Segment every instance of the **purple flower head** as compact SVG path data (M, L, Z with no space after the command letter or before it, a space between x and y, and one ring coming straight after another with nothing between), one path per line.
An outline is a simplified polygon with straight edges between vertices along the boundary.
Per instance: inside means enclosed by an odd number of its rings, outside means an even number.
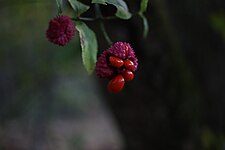
M71 19L67 16L58 16L50 20L48 28L46 32L46 36L50 42L51 42L58 45L63 46L67 44L72 38L74 35L75 30L75 26Z
M110 56L114 56L123 60L129 60L133 62L134 64L134 68L130 71L134 72L137 68L138 64L137 61L138 61L136 57L134 52L129 43L121 42L116 42L109 48L100 55L96 63L96 74L101 78L108 78L110 79L115 76L119 74L120 74L126 70L124 66L123 66L120 68L116 68L111 65L110 66L109 58Z

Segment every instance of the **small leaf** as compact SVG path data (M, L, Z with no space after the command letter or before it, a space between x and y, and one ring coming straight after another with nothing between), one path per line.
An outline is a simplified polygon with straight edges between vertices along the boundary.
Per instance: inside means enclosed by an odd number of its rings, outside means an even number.
M62 12L62 6L61 8L62 2L61 4L60 0L56 0L57 7L58 13L59 14L63 13Z
M79 16L83 13L89 9L89 6L82 3L76 0L68 0L70 4L75 12L75 15L78 16Z
M82 57L83 63L88 73L91 74L95 68L95 64L97 59L97 50L98 46L95 34L84 22L78 21L76 23L76 27L79 33L80 41L82 52Z
M128 9L127 4L122 0L92 0L92 3L104 4L108 4L106 3L114 5L117 9L116 16L122 19L130 19L132 15L131 14Z
M148 2L150 1L146 0L141 0L140 7L140 9L138 13L141 18L142 18L143 24L143 37L146 38L149 30L148 24L148 20L147 19L144 15L143 13L147 10Z
M148 22L147 18L142 14L139 15L141 16L143 23L143 37L146 38L148 34L149 29Z
M148 4L148 0L142 0L140 4L140 9L139 13L142 13L146 11L147 9Z

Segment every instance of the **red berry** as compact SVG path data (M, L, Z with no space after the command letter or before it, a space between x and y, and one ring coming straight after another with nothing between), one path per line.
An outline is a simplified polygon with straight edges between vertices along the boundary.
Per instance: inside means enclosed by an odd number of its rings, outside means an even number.
M130 81L134 79L134 76L133 72L129 70L125 70L123 73L123 76L126 81Z
M123 66L124 62L123 60L119 58L114 56L110 56L109 59L110 64L114 67L119 68L122 66Z
M124 60L124 64L125 68L130 70L134 70L135 66L133 62L130 60Z
M122 75L118 75L116 76L111 80L109 82L107 87L109 92L116 93L120 92L123 88L124 86L125 81L123 76Z

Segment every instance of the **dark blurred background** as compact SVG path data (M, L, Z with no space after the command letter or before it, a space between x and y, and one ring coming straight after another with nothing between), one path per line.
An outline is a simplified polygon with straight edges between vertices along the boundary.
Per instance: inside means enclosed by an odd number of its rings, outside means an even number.
M98 79L95 74L88 76L82 64L78 35L65 47L59 47L48 42L45 35L49 20L55 16L57 11L55 1L35 0L0 0L0 16L1 20L0 27L0 150L163 150L167 149L178 150L225 150L225 144L225 16L225 0L184 0L180 1L170 0L150 0L148 11L144 14L148 17L150 31L146 39L142 38L142 20L136 15L130 21L118 20L105 20L106 28L113 41L128 41L134 49L139 60L139 66L133 81L126 84L124 89L121 93L114 95L107 92L107 81ZM96 31L99 43L99 53L108 47L97 23L88 23L89 27ZM127 1L131 13L138 12L140 0ZM103 13L108 14L112 13L116 10L112 6L102 7ZM72 10L64 3L64 14L72 16ZM92 9L86 15L93 14Z

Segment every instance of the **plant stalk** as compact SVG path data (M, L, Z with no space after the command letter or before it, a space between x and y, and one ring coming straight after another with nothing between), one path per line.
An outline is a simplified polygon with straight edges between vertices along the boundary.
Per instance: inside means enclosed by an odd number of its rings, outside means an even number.
M109 46L111 46L112 42L113 43L108 35L108 33L106 31L103 21L102 22L103 18L102 13L98 4L95 4L95 8L96 18L99 20L100 28L101 29L106 40Z

